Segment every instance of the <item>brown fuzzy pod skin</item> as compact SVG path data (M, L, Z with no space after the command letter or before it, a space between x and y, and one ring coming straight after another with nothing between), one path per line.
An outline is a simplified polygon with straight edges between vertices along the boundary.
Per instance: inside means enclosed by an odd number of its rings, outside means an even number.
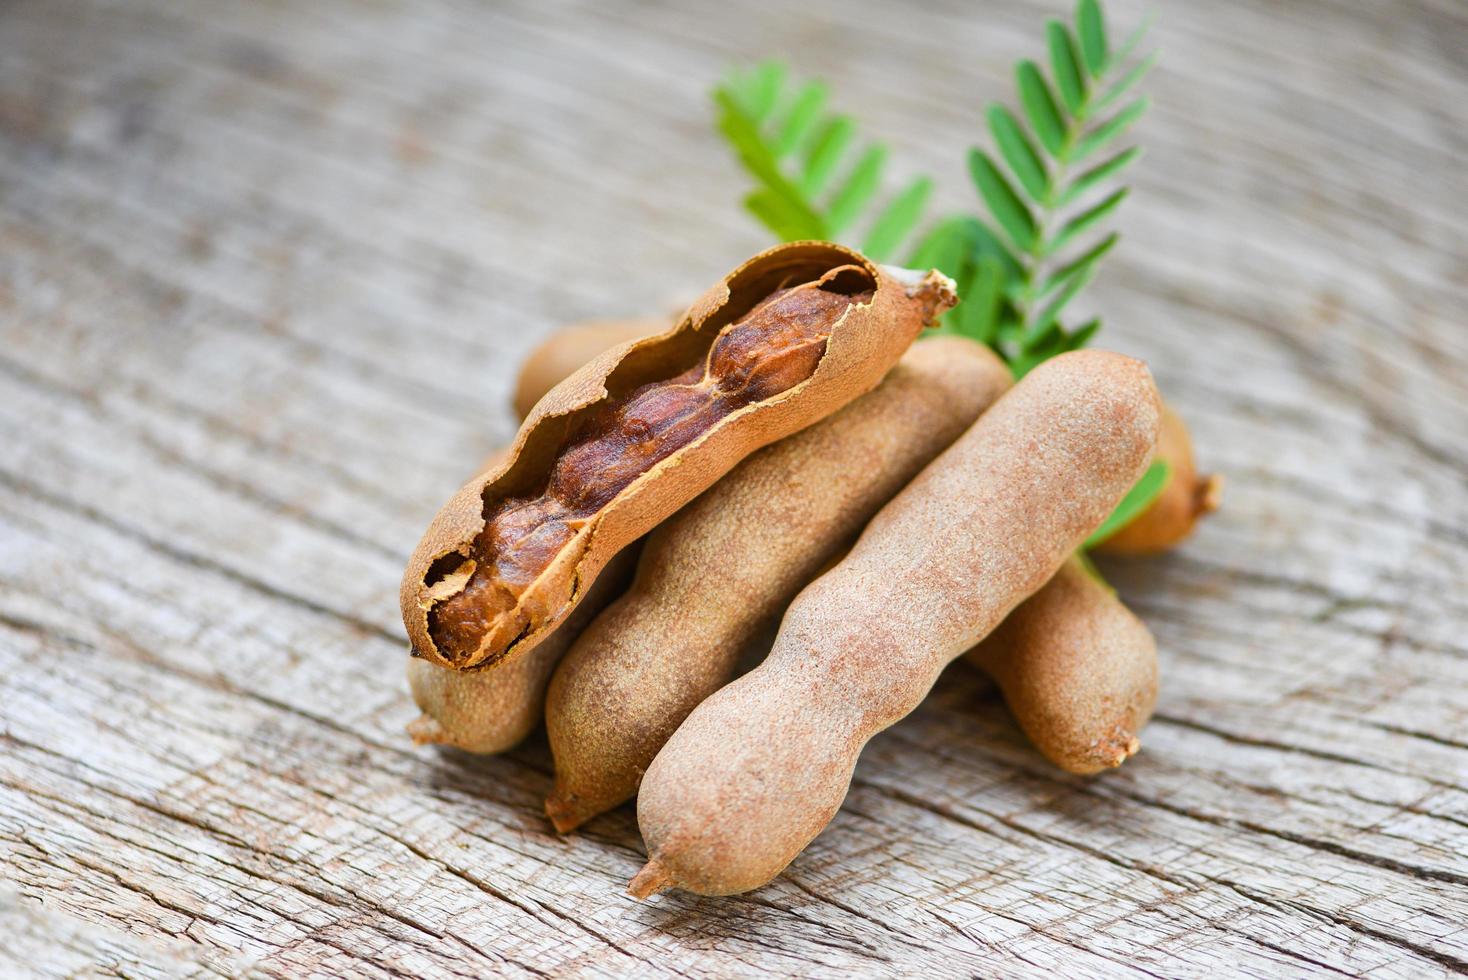
M421 715L406 727L416 745L437 744L476 754L491 754L506 751L522 741L541 722L546 687L557 664L580 632L631 581L638 550L635 545L614 556L576 610L538 646L510 662L483 670L457 671L432 664L420 658L409 658L407 672L410 690Z
M533 649L571 612L609 559L716 481L748 454L814 423L876 385L926 324L955 301L952 283L939 273L920 274L879 268L856 252L826 242L779 245L752 258L696 302L670 331L610 349L551 390L525 419L507 462L467 483L440 511L410 559L401 588L401 612L415 655L456 670L497 662Z
M1190 434L1181 416L1164 404L1156 457L1169 463L1171 475L1161 494L1148 508L1097 546L1098 552L1119 555L1143 555L1160 553L1178 545L1192 533L1198 521L1221 505L1222 477L1217 475L1200 475L1196 466Z
M533 350L523 363L517 378L513 406L518 418L525 419L540 399L552 388L598 355L613 347L655 335L670 329L675 321L644 318L587 321L570 325L558 330Z
M802 591L785 615L773 650L763 664L695 708L654 760L639 789L638 816L650 859L628 890L639 898L673 886L710 896L748 891L772 880L826 826L844 800L858 755L869 738L916 708L946 664L986 636L1017 604L1040 588L1113 509L1146 468L1157 437L1159 406L1151 375L1140 361L1096 350L1063 354L1034 369L876 515L845 560Z
M694 708L731 678L740 654L863 525L927 463L951 443L1011 384L1009 370L987 347L960 337L918 341L876 389L824 421L755 454L649 535L633 586L581 635L555 673L546 700L547 729L556 766L556 784L545 810L562 833L630 798L659 748Z
M994 678L1018 724L1038 750L1054 764L1071 773L1090 774L1120 765L1140 749L1139 732L1153 712L1158 688L1157 644L1146 626L1101 582L1072 557L1046 585L1014 609L990 635L964 656Z

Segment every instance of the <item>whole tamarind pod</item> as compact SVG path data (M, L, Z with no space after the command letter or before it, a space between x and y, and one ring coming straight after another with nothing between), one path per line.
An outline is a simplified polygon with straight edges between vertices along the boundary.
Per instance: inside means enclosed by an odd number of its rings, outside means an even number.
M877 388L818 424L754 454L649 535L633 585L583 632L553 675L546 702L546 719L557 779L545 811L562 833L630 798L656 752L692 709L730 679L742 650L902 486L955 439L1011 384L1007 367L984 345L955 336L918 341Z
M1216 474L1200 475L1196 466L1189 431L1180 416L1164 403L1156 456L1170 465L1170 476L1161 493L1146 509L1099 544L1095 550L1105 553L1124 555L1155 554L1174 547L1190 535L1200 519L1219 507L1222 493L1222 477Z
M546 392L598 355L615 346L657 334L670 329L675 321L668 319L641 318L596 320L573 324L559 329L534 349L523 362L517 377L513 406L518 418L524 419Z
M511 661L483 669L456 671L415 657L408 660L407 674L411 693L422 714L406 727L415 744L439 744L482 755L504 752L522 741L540 723L546 687L553 670L584 626L630 583L638 551L635 544L612 558L580 604L550 635L533 649Z
M703 702L664 745L641 782L637 811L650 859L628 888L638 898L673 886L708 895L744 892L770 881L828 824L846 795L857 757L867 740L917 707L945 665L983 638L1021 601L1040 588L1111 511L1145 470L1158 433L1158 396L1145 364L1120 355L1085 349L1059 356L1036 367L873 518L846 559L801 591L784 616L775 645L764 663Z
M1138 732L1150 717L1158 692L1157 646L1149 630L1103 582L1072 557L1047 584L1013 610L991 634L964 656L995 679L1014 717L1033 745L1054 764L1071 773L1090 774L1120 765L1140 748Z
M617 346L584 366L542 398L521 427L506 463L469 481L439 512L407 564L400 598L404 622L415 656L461 670L525 653L545 638L577 604L610 557L677 510L752 452L814 423L876 385L924 326L955 301L952 282L941 274L879 268L857 252L827 243L807 242L777 246L750 259L707 293L666 333Z

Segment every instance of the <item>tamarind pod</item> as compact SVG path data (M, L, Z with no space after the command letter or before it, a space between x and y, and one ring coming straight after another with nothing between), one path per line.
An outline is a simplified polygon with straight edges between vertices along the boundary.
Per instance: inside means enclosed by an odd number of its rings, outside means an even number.
M671 328L674 321L663 319L641 318L596 320L568 325L556 331L527 355L518 373L513 403L517 417L523 420L546 392L598 355L615 346L657 334Z
M617 346L594 359L547 394L526 418L506 463L469 481L439 512L407 564L401 595L402 616L415 656L461 670L524 653L543 640L575 606L610 557L696 496L751 452L813 423L875 386L924 326L955 301L952 282L940 274L879 268L857 252L825 242L780 245L750 259L704 296L667 333Z
M918 341L877 388L820 423L756 453L650 534L632 587L583 632L553 675L546 701L547 730L556 768L556 782L545 811L562 833L630 798L657 751L692 709L730 679L742 650L902 486L964 431L1011 383L1007 368L986 346L970 340L946 337Z
M557 664L585 625L630 583L639 550L634 544L611 559L580 605L546 639L522 656L488 668L458 671L433 664L420 658L408 658L407 674L411 693L422 714L407 726L408 733L417 745L439 744L478 754L492 754L506 751L522 741L541 722L546 686Z
M581 629L616 595L626 588L636 563L637 545L633 545L613 558L579 607L537 647L511 662L494 668L460 671L440 667L419 658L409 658L407 672L410 691L422 714L407 725L407 732L416 744L439 744L478 754L491 754L505 751L522 741L541 719L545 688L552 671ZM508 455L508 447L493 451L478 468L480 473L501 463Z
M1157 649L1150 631L1113 593L1075 558L1068 560L1048 583L1014 609L990 635L964 656L989 674L998 685L1014 717L1033 745L1054 764L1071 773L1090 774L1118 766L1140 749L1139 733L1155 706L1158 686Z
M1175 411L1164 403L1156 456L1169 464L1170 476L1161 493L1145 510L1097 545L1095 550L1104 553L1123 555L1140 555L1160 553L1177 545L1190 535L1200 519L1218 508L1221 501L1223 478L1218 474L1200 475L1195 464L1192 442L1186 425Z
M650 859L628 888L638 898L672 887L710 895L744 892L770 881L826 826L845 797L858 755L870 737L906 715L921 701L944 666L988 634L1017 604L1041 587L1119 502L1147 467L1158 434L1158 395L1144 364L1120 355L1084 349L1059 356L1034 368L873 518L846 559L801 591L784 616L775 645L764 663L701 703L665 744L643 778L636 809Z

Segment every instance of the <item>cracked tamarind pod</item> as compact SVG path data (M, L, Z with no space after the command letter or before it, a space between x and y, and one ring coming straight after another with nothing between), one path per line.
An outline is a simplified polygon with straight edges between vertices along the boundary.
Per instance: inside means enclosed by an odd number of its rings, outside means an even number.
M1070 558L1044 587L1015 608L989 636L964 656L995 679L1013 716L1033 745L1054 764L1071 773L1091 774L1120 765L1140 749L1139 733L1155 706L1158 688L1157 646L1148 628L1078 558Z
M648 537L633 585L583 632L553 675L546 702L546 722L556 769L556 784L545 811L563 833L630 798L657 751L692 709L730 679L741 653L863 525L927 463L957 438L1011 383L1007 367L984 345L955 336L918 341L877 388L826 420L757 453L659 527Z
M771 881L831 821L846 795L858 754L871 737L914 710L945 665L986 636L1014 607L1042 586L1119 502L1145 469L1156 443L1159 409L1157 392L1145 364L1120 355L1088 350L1064 354L1036 367L873 518L846 559L802 591L785 614L775 645L764 663L709 698L693 711L655 758L640 787L637 811L650 859L628 888L638 898L672 887L709 895L744 892Z
M579 633L614 598L626 589L636 567L641 545L635 543L613 557L576 609L534 649L496 668L458 671L417 658L408 659L407 677L411 694L421 714L406 726L409 735L417 745L437 744L476 754L493 754L509 750L527 737L543 717L544 694L553 670ZM507 459L508 450L503 448L492 453L479 467L479 472L490 470Z
M400 596L404 622L415 656L459 670L500 662L534 648L573 610L610 558L700 493L750 453L812 424L876 385L926 324L955 301L952 282L940 274L879 268L857 252L827 243L805 242L782 245L755 256L707 293L667 333L618 346L595 359L543 397L522 426L506 462L468 482L439 512L408 563Z
M525 739L541 720L546 687L554 669L578 634L631 580L639 548L634 544L612 558L578 607L535 648L509 662L491 669L458 671L433 664L421 658L409 658L407 672L410 690L421 715L406 727L416 745L438 744L477 754L491 754L506 751Z
M1189 432L1180 415L1164 404L1156 458L1167 462L1171 472L1163 491L1145 510L1097 545L1096 550L1103 553L1121 555L1143 555L1160 553L1178 545L1191 534L1200 519L1218 508L1221 502L1223 478L1216 474L1198 474Z

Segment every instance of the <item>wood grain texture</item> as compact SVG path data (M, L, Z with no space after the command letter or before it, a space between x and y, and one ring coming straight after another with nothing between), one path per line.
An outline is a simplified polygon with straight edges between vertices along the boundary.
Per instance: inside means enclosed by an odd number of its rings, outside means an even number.
M697 3L193 3L21 0L0 7L0 865L0 972L51 974L656 975L1437 975L1468 970L1468 262L1468 15L1453 1L1165 4L1154 34L1164 49L1121 245L1087 303L1106 314L1105 344L1150 359L1164 392L1192 425L1202 465L1228 474L1226 506L1176 555L1105 568L1159 638L1163 692L1140 757L1100 779L1060 776L1032 751L975 674L957 666L919 711L871 743L838 819L774 886L738 899L631 902L620 889L642 860L635 822L625 806L567 840L550 835L539 808L551 780L543 739L501 759L412 749L395 591L404 558L438 504L514 424L507 404L516 361L557 322L665 311L766 242L734 205L744 183L709 129L704 90L727 62L778 54L833 81L841 103L898 146L899 169L937 175L943 208L970 209L961 166L983 99L1009 95L1008 65L1034 53L1050 3Z

